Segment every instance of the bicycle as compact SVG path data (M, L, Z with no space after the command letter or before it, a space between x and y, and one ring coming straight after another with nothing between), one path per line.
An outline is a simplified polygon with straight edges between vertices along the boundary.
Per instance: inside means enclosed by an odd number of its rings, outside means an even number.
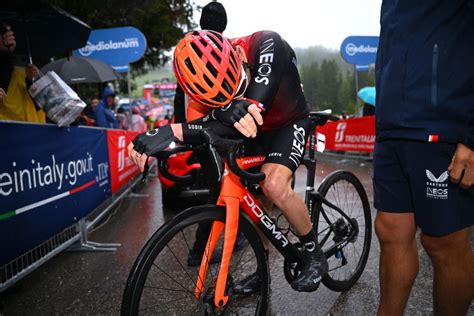
M232 314L265 314L268 306L269 273L260 234L264 235L284 257L284 276L290 284L301 270L303 262L301 245L293 240L290 228L281 228L263 209L257 200L245 187L242 180L256 182L264 180L264 173L249 173L246 169L263 163L264 156L238 157L237 152L243 141L223 139L207 130L202 130L203 146L185 146L174 151L203 149L211 156L210 163L202 165L220 187L215 187L210 191L219 192L216 203L188 208L160 227L142 249L131 270L123 296L121 315L154 314L198 314L210 315L227 313ZM301 163L307 168L307 186L305 198L319 242L330 264L329 271L322 279L323 284L333 291L345 291L351 288L360 277L365 267L369 252L372 232L370 207L365 190L355 175L347 171L338 170L326 177L315 192L314 187L316 165L315 152L316 136L311 132L308 158ZM202 224L212 225L203 253L201 265L195 268L186 266L186 257L198 228ZM234 284L255 271L260 275L260 285L256 293L246 296L238 296L233 293ZM313 123L313 127L338 119L326 112L312 112L309 116ZM245 248L233 254L233 248L238 228L242 232L248 243ZM217 264L208 264L217 248L223 255Z

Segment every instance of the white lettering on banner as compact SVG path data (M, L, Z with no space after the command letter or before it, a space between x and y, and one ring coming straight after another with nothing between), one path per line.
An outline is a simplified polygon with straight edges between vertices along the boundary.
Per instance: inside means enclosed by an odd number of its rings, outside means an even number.
M342 122L337 124L336 131L335 142L342 142L344 138L344 134L347 127L347 123L346 122Z
M346 46L345 50L346 52L349 56L353 56L357 54L358 53L373 53L373 54L377 53L377 47L372 46L368 45L361 45L357 46L353 43L348 43Z
M119 172L123 170L125 167L125 145L126 139L125 141L125 136L119 136L118 141L118 170Z
M16 161L12 162L13 171L0 173L0 196L6 196L55 184L57 190L61 190L63 186L63 181L67 181L71 185L75 185L80 177L94 171L93 162L93 158L88 152L85 158L64 162L58 163L54 154L51 155L51 162L47 164L43 164L32 159L30 167L18 168ZM108 165L106 170L105 177L108 177ZM99 168L99 177L101 171Z
M289 242L287 238L279 231L278 231L276 226L260 207L255 202L250 195L244 195L244 199L247 204L251 209L252 211L265 227L269 230L271 234L275 236L276 239L281 241L283 247L285 247Z
M79 48L79 53L83 56L88 56L95 52L120 49L135 48L139 47L139 43L138 38L127 38L123 41L117 42L110 40L108 42L100 41L96 44L88 41L86 46L80 49Z
M345 138L345 142L354 143L374 143L375 141L375 135L347 135Z

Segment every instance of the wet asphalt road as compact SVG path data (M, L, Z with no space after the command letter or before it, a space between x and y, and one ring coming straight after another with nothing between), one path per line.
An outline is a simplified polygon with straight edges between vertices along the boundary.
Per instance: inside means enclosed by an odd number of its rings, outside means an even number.
M88 236L90 240L102 242L117 242L123 244L116 253L96 252L64 252L54 258L0 296L0 315L119 315L122 293L132 264L145 242L162 223L173 216L173 211L162 211L160 183L154 178L147 186L140 185L134 190L141 196L130 196L124 199L115 210L109 220ZM270 249L270 263L272 277L269 314L317 315L375 315L379 292L378 279L378 266L379 246L373 234L370 256L365 270L357 284L349 291L343 294L331 291L322 285L315 293L300 293L293 291L283 276L283 259L275 249ZM420 270L406 310L406 315L432 315L432 300L431 296L432 272L431 266L425 252L420 248ZM325 158L320 161L317 172L317 183L335 169L347 169L355 173L362 182L372 204L371 166L370 162ZM297 171L296 191L302 194L305 188L305 179L304 168ZM470 315L474 315L474 304L471 304ZM375 216L374 209L371 217Z

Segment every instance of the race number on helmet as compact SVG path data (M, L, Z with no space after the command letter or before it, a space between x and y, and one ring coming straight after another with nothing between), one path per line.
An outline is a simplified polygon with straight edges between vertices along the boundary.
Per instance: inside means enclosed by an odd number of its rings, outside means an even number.
M212 107L221 107L229 104L236 94L241 85L242 73L242 65L237 53L228 40L219 33L212 31L195 31L185 35L185 37L178 43L174 52L174 60L173 65L175 75L180 85L186 93L201 104Z

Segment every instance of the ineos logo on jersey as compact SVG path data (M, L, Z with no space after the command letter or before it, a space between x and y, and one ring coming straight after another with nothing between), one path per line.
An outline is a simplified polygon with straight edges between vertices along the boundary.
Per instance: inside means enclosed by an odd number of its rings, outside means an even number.
M425 172L427 177L429 181L426 182L426 197L433 199L448 199L448 184L444 183L449 177L448 171L443 172L439 177L434 176L434 175L431 171L426 169Z
M343 122L344 123L339 123L336 128L336 131L335 142L341 142L344 140L344 136L347 125L347 123Z
M268 86L269 80L268 76L272 73L272 66L274 54L274 41L272 37L262 43L260 47L261 51L259 57L258 76L255 77L255 82L259 83L263 83Z
M303 155L305 143L305 130L303 127L299 127L299 126L295 124L293 125L294 131L294 137L292 145L291 153L289 158L294 162L296 166L298 166Z
M158 134L159 133L159 129L153 129L155 130L151 130L146 133L147 136L154 136Z

